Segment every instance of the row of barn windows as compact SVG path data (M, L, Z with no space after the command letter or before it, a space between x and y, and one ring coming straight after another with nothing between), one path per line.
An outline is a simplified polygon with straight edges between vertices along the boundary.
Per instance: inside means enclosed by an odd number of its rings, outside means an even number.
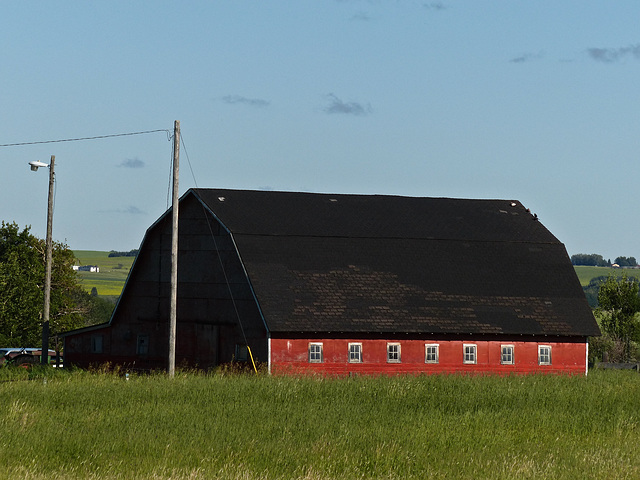
M319 342L309 342L308 357L310 363L321 363L324 361L323 356L323 343ZM363 363L363 354L362 343L348 343L348 363ZM464 364L477 364L477 344L463 344L463 349L462 356ZM387 343L387 363L401 363L401 347L400 343ZM435 364L439 363L439 344L431 344L427 343L425 346L425 363L430 363ZM515 364L515 349L514 345L501 345L501 364L510 365ZM551 346L547 345L538 345L538 363L541 365L551 365Z
M149 351L149 334L138 334L136 340L136 355L147 355ZM91 338L91 353L99 354L104 353L103 343L103 335L93 335Z

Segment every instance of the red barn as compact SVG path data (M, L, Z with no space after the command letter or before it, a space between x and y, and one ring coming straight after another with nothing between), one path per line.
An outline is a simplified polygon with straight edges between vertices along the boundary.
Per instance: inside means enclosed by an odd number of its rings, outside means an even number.
M206 368L234 361L247 361L248 345L256 360L267 363L271 372L316 372L339 375L438 372L587 372L588 338L600 333L564 247L520 202L508 200L480 200L369 195L344 195L212 189L190 189L180 200L176 363ZM109 362L142 369L163 369L167 367L171 236L170 210L149 228L110 322L65 334L65 364L84 366Z

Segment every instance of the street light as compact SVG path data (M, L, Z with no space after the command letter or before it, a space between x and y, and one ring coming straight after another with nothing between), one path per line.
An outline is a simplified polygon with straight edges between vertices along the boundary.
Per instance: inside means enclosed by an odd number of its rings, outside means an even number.
M33 162L29 162L32 171L37 171L39 167L46 167L50 166L45 163L37 161L31 161Z
M48 364L49 327L50 305L51 278L52 264L52 233L53 211L53 200L54 170L55 156L52 154L49 165L38 161L29 162L32 171L37 171L39 167L49 167L49 182L48 201L47 220L46 243L45 278L44 293L43 319L41 364L45 365Z

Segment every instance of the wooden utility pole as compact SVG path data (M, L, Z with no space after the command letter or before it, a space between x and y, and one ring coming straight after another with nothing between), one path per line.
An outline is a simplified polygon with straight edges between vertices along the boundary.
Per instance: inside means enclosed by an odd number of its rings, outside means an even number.
M180 122L176 120L174 123L173 166L173 183L172 206L172 231L171 254L171 275L169 333L169 346L168 373L170 377L174 377L175 373L175 359L176 337L177 313L178 255L178 209L179 163L180 127Z
M51 276L52 268L52 234L53 212L54 181L55 177L54 170L55 156L51 155L49 170L49 181L48 202L47 219L46 242L45 277L44 294L43 316L42 329L42 341L41 362L42 366L48 364L49 329L50 309Z

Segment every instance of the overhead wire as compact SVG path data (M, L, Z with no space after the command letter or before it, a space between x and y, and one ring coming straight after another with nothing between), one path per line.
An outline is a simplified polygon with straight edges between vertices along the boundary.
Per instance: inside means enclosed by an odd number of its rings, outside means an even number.
M217 254L218 259L225 281L225 282L241 332L251 358L254 370L257 374L257 369L253 357L239 312L238 308L225 267L220 254L220 250L211 223L210 218L203 203L202 206L203 212L212 239L214 243L214 247ZM182 145L192 177L195 187L198 188L197 182L183 136L182 134L180 138Z
M155 129L157 130L152 130L132 132L96 136L61 139L41 141L20 142L18 143L0 144L0 147L6 147L21 146L42 144L46 144L68 142L82 141L102 139L127 136L140 135L162 132L166 132L169 140L171 140L170 131L167 129Z
M52 204L52 218L55 213L57 195L58 187L58 182L54 171L53 176L53 180L54 192Z
M169 171L167 187L166 210L169 209L172 197L172 185L173 167L174 155L173 148L170 149L169 164L168 162L169 167ZM171 135L169 140L171 141L174 137L174 135Z

